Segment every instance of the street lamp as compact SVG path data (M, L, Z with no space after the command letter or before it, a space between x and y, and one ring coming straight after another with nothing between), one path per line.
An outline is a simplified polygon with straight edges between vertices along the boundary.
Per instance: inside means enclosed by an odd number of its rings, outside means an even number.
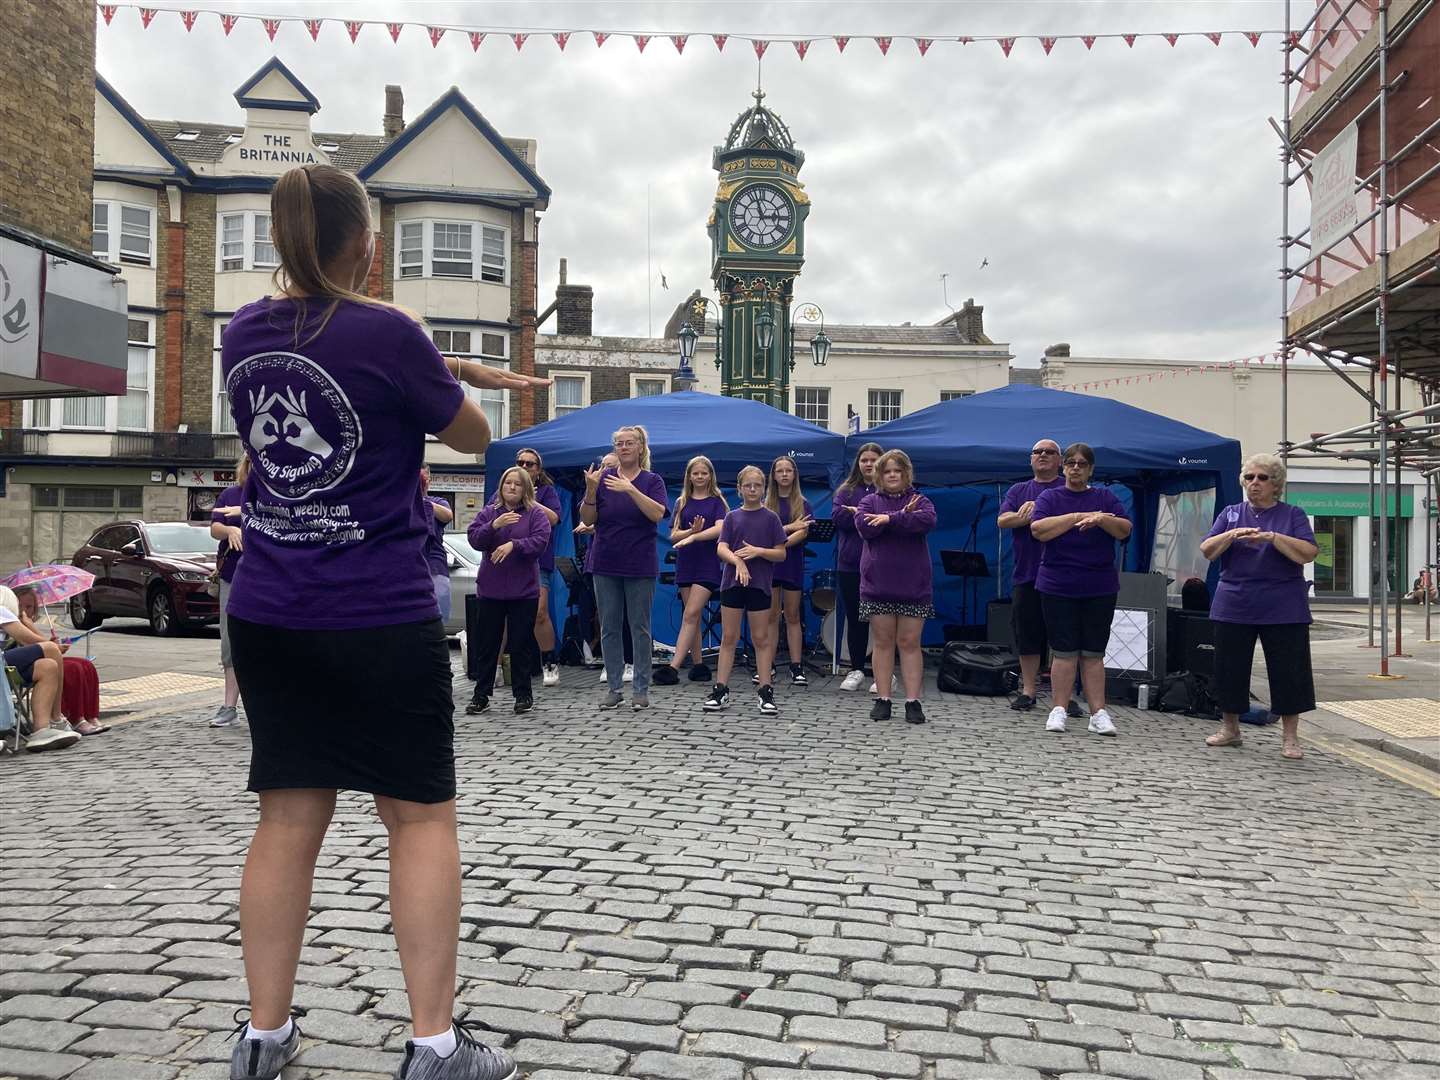
M697 342L706 328L709 306L714 300L698 293L690 302L690 317L685 320L677 334L679 341L679 364L672 380L679 391L693 390L698 384L698 378L695 374L692 365ZM717 370L722 368L722 354L721 337L723 329L723 315L715 322L715 365Z
M687 320L678 331L680 364L674 377L674 383L679 391L692 391L698 382L691 365L697 340L699 336Z
M792 372L795 368L794 349L794 327L797 322L813 325L818 324L818 330L812 336L810 343L813 364L819 368L826 365L832 344L831 339L824 333L824 319L823 312L817 305L807 302L799 302L792 313L789 343L789 367Z
M756 343L759 351L763 353L768 353L772 346L774 339L774 320L767 308L761 311L756 319L755 326Z

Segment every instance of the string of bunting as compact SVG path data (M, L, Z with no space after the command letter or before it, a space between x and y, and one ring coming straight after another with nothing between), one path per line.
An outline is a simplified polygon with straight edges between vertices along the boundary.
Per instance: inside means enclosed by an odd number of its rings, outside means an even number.
M1096 390L1112 386L1154 382L1215 372L1231 372L1250 369L1252 363L1262 367L1273 360L1272 369L1277 369L1282 354L1270 353L1236 359L1225 362L1198 364L1189 364L1160 370L1079 383L1059 384L1051 385L1052 389L1071 391L1083 391Z
M653 41L666 40L682 55L691 38L709 38L720 53L730 41L747 43L758 57L763 57L771 45L790 45L802 62L815 44L829 41L842 55L853 42L869 41L886 57L898 42L910 42L923 59L936 44L997 44L1007 59L1019 43L1036 43L1047 57L1060 42L1078 42L1089 52L1097 41L1119 40L1132 49L1137 40L1162 39L1174 48L1181 39L1204 39L1217 48L1225 37L1243 39L1256 48L1264 37L1285 37L1285 31L1276 30L1030 35L875 35L757 36L738 34L614 31L582 29L492 27L377 20L353 20L333 17L265 16L251 13L149 6L136 3L97 3L97 9L108 27L121 7L138 11L142 28L148 29L160 13L178 16L188 33L193 31L201 15L214 15L227 38L241 21L258 23L271 42L285 23L300 24L315 42L328 23L344 30L353 45L367 27L380 28L396 44L407 27L424 33L434 49L451 31L477 52L488 38L507 39L518 53L530 39L549 37L562 53L575 35L588 36L599 49L611 38L629 38L641 54ZM1299 45L1299 33L1290 33L1290 45Z

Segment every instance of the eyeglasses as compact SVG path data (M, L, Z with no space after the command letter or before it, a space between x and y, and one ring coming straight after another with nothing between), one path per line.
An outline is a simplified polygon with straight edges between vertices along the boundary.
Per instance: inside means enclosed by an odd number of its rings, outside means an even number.
M1031 454L1033 456L1040 456L1051 455L1058 456L1058 451L1050 448L1038 448L1036 449L1032 449Z
M539 462L534 460L521 460L517 459L516 465L523 468L539 468Z
M1244 481L1249 482L1257 480L1264 481L1268 481L1271 479L1270 475L1261 473L1245 473L1242 478Z
M1091 463L1083 459L1071 459L1064 461L1063 465L1067 468L1081 468L1090 467Z

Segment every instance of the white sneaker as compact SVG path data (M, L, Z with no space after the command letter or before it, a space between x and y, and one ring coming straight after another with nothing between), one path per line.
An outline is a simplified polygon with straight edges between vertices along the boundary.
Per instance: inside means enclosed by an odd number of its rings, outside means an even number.
M864 674L862 670L852 670L845 677L840 686L841 691L857 692L863 683L864 678Z
M633 682L634 678L634 664L626 664L624 668L623 678L623 682Z
M553 686L558 684L560 680L560 673L557 665L552 664L544 666L542 681L542 685L547 686Z
M892 696L899 690L899 679L898 674L892 674L891 687ZM870 694L876 694L878 691L878 683L872 682L869 689Z
M1107 710L1102 708L1091 715L1088 727L1089 733L1106 736L1117 736L1117 731Z
M1061 707L1054 707L1050 712L1047 719L1045 730L1049 732L1063 733L1066 729L1066 722L1067 714L1065 709Z
M607 678L607 674L603 664L599 672L599 677L598 682L604 683Z

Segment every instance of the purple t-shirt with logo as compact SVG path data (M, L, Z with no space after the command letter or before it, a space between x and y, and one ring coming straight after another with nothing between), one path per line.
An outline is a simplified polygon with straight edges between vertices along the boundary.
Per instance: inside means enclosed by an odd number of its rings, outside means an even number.
M1301 565L1288 558L1273 544L1236 541L1219 557L1221 574L1209 616L1215 621L1256 625L1312 623L1308 600L1308 585ZM1246 501L1222 509L1206 538L1238 528L1254 528L1316 543L1309 518L1301 508L1281 502L1258 512Z
M446 523L440 521L431 508L437 505L451 510L449 501L440 497L425 495L422 499L426 505L424 512L429 514L429 529L424 545L424 554L428 570L432 575L443 575L448 577L450 572L447 553L443 541Z
M221 361L231 408L251 466L243 497L245 553L229 601L228 614L261 624L301 629L353 629L415 622L437 617L435 594L423 551L433 513L416 495L426 433L440 432L456 418L465 394L419 324L394 309L342 301L323 330L309 341L328 304L311 300L297 343L293 300L266 298L239 309L223 333Z
M1118 594L1119 578L1115 563L1116 539L1097 526L1083 531L1074 528L1047 542L1041 543L1041 560L1035 584L1038 591L1064 597L1081 598ZM1106 488L1090 487L1077 493L1062 484L1041 493L1036 502L1032 521L1074 513L1106 512L1130 520L1118 498Z
M714 586L719 582L721 574L717 539L689 543L676 551L676 586L683 586L698 583ZM727 512L724 500L716 496L688 500L679 513L679 526L689 529L697 517L703 518L706 530L723 521Z
M536 489L535 498L537 503L549 509L559 517L562 511L558 493L553 484L542 484ZM539 567L542 572L555 570L555 543L561 526L558 520L552 528L550 539L545 550L540 556Z
M759 548L772 549L784 545L786 537L780 518L772 511L763 506L754 510L739 508L726 514L719 541L724 543L734 552L748 543ZM776 568L782 564L758 557L745 561L751 576L748 588L759 589L769 597ZM723 565L720 587L722 591L738 586L736 567L726 560Z
M1038 572L1042 545L1032 536L1028 525L1009 530L1012 540L1013 562L1012 586L1034 583ZM1013 485L1006 493L1000 507L1000 514L1018 511L1024 503L1036 500L1041 493L1052 488L1064 486L1064 478L1058 476L1048 483L1033 479Z
M596 519L591 551L591 571L596 574L625 577L655 577L658 573L658 557L656 543L658 523L649 519L636 504L629 493L608 490L605 478L616 475L615 469L607 469L602 473L596 493ZM657 473L642 469L632 481L639 492L669 510L665 482Z
M864 542L857 529L855 511L862 499L876 491L874 486L861 483L851 487L840 487L835 493L832 504L832 513L837 539L837 569L842 572L859 572Z
M774 583L798 590L803 587L804 565L804 541L788 549L785 560L775 566ZM792 518L788 500L779 499L778 515L783 525L790 525ZM808 500L802 498L802 519L811 517L813 513L811 505Z
M239 526L242 524L240 515L228 515L223 512L224 507L239 507L243 504L241 488L238 484L229 486L217 497L212 509L211 522L232 526ZM222 580L228 583L233 581L234 573L244 552L232 549L227 541L221 540L217 550L217 562Z

